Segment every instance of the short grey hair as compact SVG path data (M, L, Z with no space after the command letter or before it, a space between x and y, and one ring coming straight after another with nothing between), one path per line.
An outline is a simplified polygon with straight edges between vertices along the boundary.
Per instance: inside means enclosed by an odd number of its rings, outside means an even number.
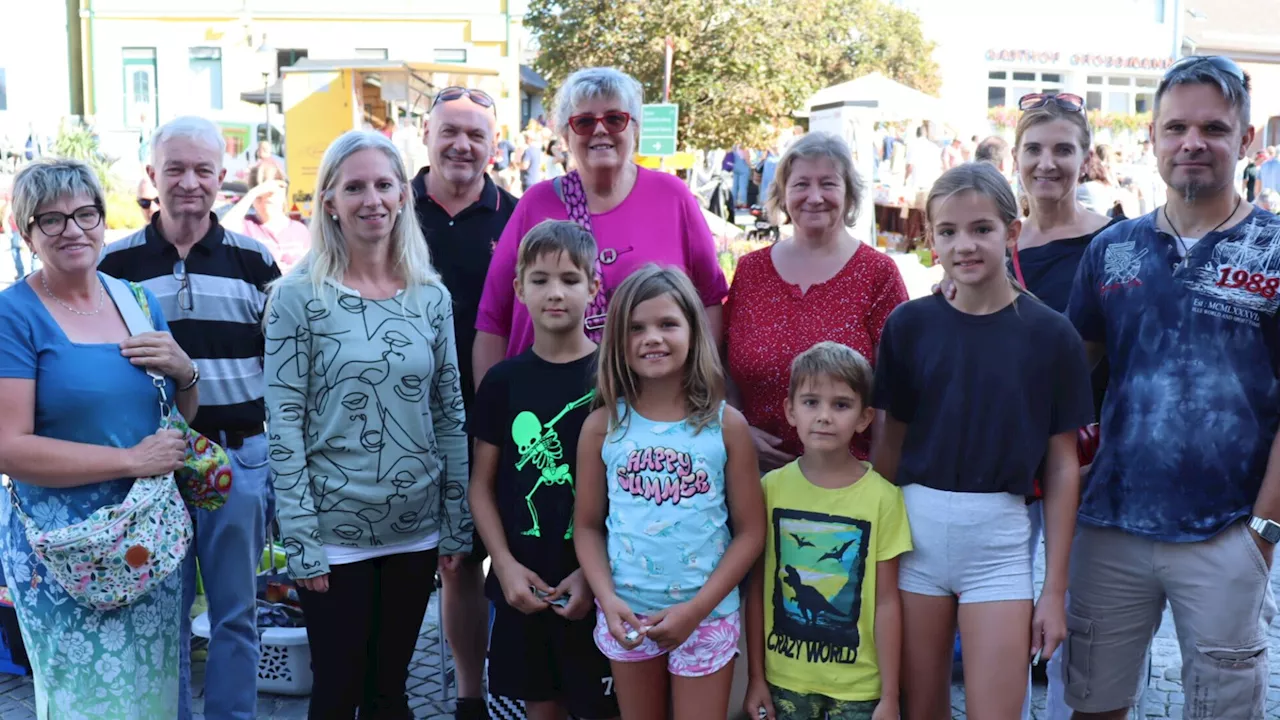
M218 152L218 167L222 166L222 154L225 149L225 141L217 125L205 118L197 116L182 116L169 121L156 130L151 139L151 160L153 165L157 162L161 146L171 138L185 138L201 142Z
M782 157L777 166L774 179L769 186L765 210L773 218L787 217L785 203L786 187L795 162L800 159L810 160L824 158L831 159L844 182L844 216L846 225L851 227L855 223L861 200L865 192L865 183L854 167L851 150L848 144L839 136L824 132L810 132L795 141Z
M30 240L31 218L41 206L61 199L83 195L90 197L95 205L105 213L105 195L94 171L84 162L68 159L40 159L26 166L15 176L12 193L13 215L22 238Z
M1244 73L1243 81L1232 74L1217 67L1212 62L1203 61L1199 62L1188 62L1183 66L1174 68L1164 76L1157 87L1154 104L1154 117L1159 115L1161 99L1174 85L1197 84L1216 87L1233 108L1237 109L1242 122L1242 129L1249 127L1251 114L1250 81L1248 74Z
M621 108L630 115L635 128L639 129L643 103L643 88L635 78L619 70L609 67L594 67L577 70L568 77L557 92L553 114L556 132L561 136L569 134L569 119L582 104L590 100L601 98L616 100Z

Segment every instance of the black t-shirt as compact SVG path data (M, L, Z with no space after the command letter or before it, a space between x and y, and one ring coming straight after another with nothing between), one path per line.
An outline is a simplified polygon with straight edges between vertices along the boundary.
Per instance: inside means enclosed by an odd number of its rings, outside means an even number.
M1255 200L1257 193L1257 186L1260 175L1259 167L1255 164L1251 162L1245 169L1243 173L1243 177L1245 184L1247 197L1247 201L1251 203Z
M531 349L492 368L483 378L468 420L469 435L499 448L501 452L495 484L495 497L509 549L516 560L540 576L547 583L554 586L579 567L572 542L571 523L575 496L573 486L579 435L594 396L596 361L595 353L571 363L557 364L542 359ZM491 599L500 600L503 596L495 573L490 573L485 589Z
M902 304L891 313L882 334L876 367L875 406L908 426L895 482L902 486L914 483L945 491L1033 494L1033 478L1047 450L1049 437L1084 426L1093 419L1089 374L1082 341L1069 320L1034 298L1020 295L1011 305L991 315L975 316L956 310L939 293Z
M1052 241L1040 246L1019 251L1019 260L1027 290L1051 308L1065 315L1075 277L1086 248L1096 235L1120 220L1114 220L1106 226L1093 233L1082 236ZM1109 379L1109 364L1105 357L1094 369L1091 376L1095 402L1095 414L1099 416L1105 390ZM1008 268L1013 272L1011 260Z
M432 264L440 274L453 299L455 336L464 406L470 410L474 396L472 353L478 309L494 248L515 207L516 199L498 186L486 175L479 200L453 217L431 198L426 189L429 168L423 168L412 181L416 216L430 250Z

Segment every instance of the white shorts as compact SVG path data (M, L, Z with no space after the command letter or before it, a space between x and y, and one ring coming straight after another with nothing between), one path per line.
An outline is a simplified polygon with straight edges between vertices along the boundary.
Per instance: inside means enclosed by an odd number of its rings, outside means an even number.
M1033 599L1032 559L1029 551L1030 521L1024 497L1003 493L970 493L942 491L915 484L902 488L911 530L914 551L903 555L900 564L899 587L901 591L930 596L956 596L961 604Z

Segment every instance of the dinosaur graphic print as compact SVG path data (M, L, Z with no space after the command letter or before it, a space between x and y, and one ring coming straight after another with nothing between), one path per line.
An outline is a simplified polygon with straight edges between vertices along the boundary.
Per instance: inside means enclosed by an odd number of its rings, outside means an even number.
M521 533L526 536L541 537L541 529L534 501L534 497L541 487L553 485L568 485L573 491L573 480L567 459L563 457L563 448L555 427L556 423L573 410L590 404L596 392L592 390L565 406L559 413L546 423L542 423L534 413L524 410L514 417L511 430L512 438L520 454L514 466L518 472L531 462L540 472L540 476L525 498L533 525ZM572 515L564 537L567 541L573 537Z
M772 602L773 619L772 630L766 640L768 650L793 658L819 663L851 664L856 662L861 642L858 630L871 529L870 521L798 510L775 508L771 516L776 562Z

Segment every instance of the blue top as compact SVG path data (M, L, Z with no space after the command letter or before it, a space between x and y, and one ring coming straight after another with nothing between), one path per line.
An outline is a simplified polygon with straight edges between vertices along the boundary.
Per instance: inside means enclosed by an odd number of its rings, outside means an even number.
M1190 542L1208 539L1250 512L1263 477L1280 418L1280 384L1277 380L1278 336L1277 310L1280 306L1280 218L1255 208L1246 220L1232 229L1208 234L1191 248L1187 262L1179 265L1173 237L1158 230L1154 213L1111 226L1096 237L1081 262L1067 313L1086 341L1105 343L1112 378L1103 405L1100 448L1083 491L1079 520L1088 525L1113 527L1158 541Z
M20 281L0 293L0 378L35 379L34 434L66 441L123 448L132 447L158 430L160 420L158 393L149 376L122 356L118 344L77 344L70 341L27 282ZM15 481L15 488L25 511L44 530L79 522L101 506L121 502L132 486L132 477L71 488L53 489ZM162 332L168 329L155 297L147 290L153 325ZM172 399L177 391L170 379L165 390ZM103 312L112 312L109 302Z
M775 154L769 153L763 161L759 194L760 204L763 205L767 199L768 190L775 177L779 159Z
M714 571L730 542L725 481L726 451L720 420L696 433L687 422L654 422L619 403L618 412L623 424L610 432L602 448L608 491L609 512L606 521L608 554L617 594L637 614L649 614L692 599ZM715 608L710 617L724 617L738 610L739 598L735 588Z

